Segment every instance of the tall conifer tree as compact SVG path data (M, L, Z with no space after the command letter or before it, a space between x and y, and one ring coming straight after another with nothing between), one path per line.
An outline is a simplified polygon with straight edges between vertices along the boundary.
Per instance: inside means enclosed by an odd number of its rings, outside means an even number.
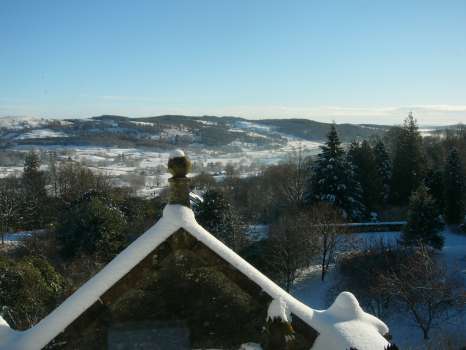
M417 189L422 182L425 171L425 163L422 148L422 139L418 129L417 123L411 112L405 120L404 124L398 136L393 164L393 169L391 193L391 199L394 204L407 204L409 200L411 193Z
M206 191L203 197L203 201L198 205L196 217L200 224L211 232L211 233L224 242L235 250L241 249L244 240L238 215L235 212L229 201L225 197L224 193L218 190L212 189Z
M392 166L390 158L387 152L383 141L379 139L374 147L374 156L377 172L379 179L379 186L378 190L379 196L383 201L383 204L386 204L389 198L390 190L390 186L392 174Z
M444 199L445 189L444 173L443 169L429 169L426 174L425 183L428 189L428 191L432 196L436 202L439 209L441 213L444 213L444 209L445 203Z
M373 210L380 205L381 200L379 190L382 185L382 181L379 177L375 161L374 153L371 147L367 141L363 141L362 143L354 142L351 145L348 152L348 161L353 164L357 181L360 183L362 191L362 199L363 203L368 210Z
M23 205L21 212L23 219L22 225L29 229L34 229L43 228L45 211L45 207L47 196L46 187L45 189L46 181L44 174L40 169L40 160L38 155L34 152L31 152L26 155L22 180L23 199Z
M456 148L452 148L449 152L445 168L445 214L447 223L452 224L458 224L462 222L464 218L465 205L464 200L465 184L463 168L460 156L458 151Z
M321 201L331 203L336 207L344 211L348 218L352 220L361 219L365 213L365 206L361 203L362 191L359 182L357 181L354 169L351 163L347 161L345 152L339 139L335 125L332 125L325 144L321 148L322 152L318 156L315 166L314 173L311 179L310 194L308 197L312 203Z

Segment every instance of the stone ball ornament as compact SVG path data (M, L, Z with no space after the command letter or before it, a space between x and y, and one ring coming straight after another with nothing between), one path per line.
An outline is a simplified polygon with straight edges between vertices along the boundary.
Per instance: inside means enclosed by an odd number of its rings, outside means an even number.
M172 174L173 178L181 178L185 177L192 169L192 165L191 161L185 154L182 150L174 150L170 155L168 163L168 171Z

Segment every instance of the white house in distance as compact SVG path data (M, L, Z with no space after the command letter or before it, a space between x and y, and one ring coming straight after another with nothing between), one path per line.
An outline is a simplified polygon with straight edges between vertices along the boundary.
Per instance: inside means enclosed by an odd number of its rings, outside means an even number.
M346 350L353 348L360 350L385 350L390 344L384 337L388 332L388 328L382 321L363 311L355 297L349 292L342 292L328 310L314 310L293 297L200 226L189 206L189 179L185 176L190 169L190 161L182 151L176 151L169 160L169 168L173 176L170 180L170 200L163 212L163 217L46 317L30 329L20 331L11 329L4 319L0 317L0 350L38 350L66 335L86 338L86 334L96 336L95 342L101 341L96 349L132 349L129 344L113 345L119 341L118 333L122 324L126 325L123 331L124 339L130 333L133 344L141 342L136 349L147 349L144 345L158 337L152 330L154 318L160 317L153 303L145 303L144 297L134 299L134 290L139 288L138 280L143 276L147 277L151 270L157 268L161 255L165 254L175 262L185 259L179 251L187 252L196 249L193 259L201 258L205 264L199 268L212 267L227 281L233 281L239 292L245 290L245 300L249 298L257 306L254 317L263 321L266 326L266 319L289 325L288 330L302 340L301 345L292 348L315 350ZM128 309L135 308L147 318L127 319L121 308L114 308L115 303L123 306L122 300L130 300ZM242 349L262 349L264 345L256 338L238 345ZM142 290L151 292L142 295L157 295L157 284L150 280ZM187 349L191 344L174 347L158 345L153 341L150 349ZM73 345L62 349L88 349L87 345ZM218 325L207 324L212 334ZM102 312L90 312L98 304ZM221 326L241 327L232 320L231 324ZM192 324L188 324L187 330L195 334ZM222 300L228 311L228 298ZM285 344L284 347L276 350L289 349ZM189 291L184 290L189 300ZM286 339L292 342L294 338L290 337ZM196 279L193 283L202 283Z

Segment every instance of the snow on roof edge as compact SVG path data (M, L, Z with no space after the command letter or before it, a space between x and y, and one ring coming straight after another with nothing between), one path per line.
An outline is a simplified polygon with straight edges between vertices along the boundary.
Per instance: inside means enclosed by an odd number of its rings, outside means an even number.
M351 293L345 292L340 294L332 306L327 310L314 310L293 297L213 236L196 222L193 211L183 205L167 205L164 209L162 218L153 226L123 251L47 316L33 327L25 331L12 330L0 316L0 350L38 350L44 347L92 305L109 289L141 261L169 237L180 228L183 228L198 240L212 250L258 285L274 299L283 299L291 312L320 333L312 350L339 350L353 346L361 350L383 350L388 343L381 334L388 332L388 327L381 321L361 309L356 299ZM352 334L356 334L356 343L352 338Z
M6 323L0 316L0 350L38 350L44 347L92 305L109 289L149 254L181 227L183 220L189 219L179 206L165 206L163 217L153 226L118 255L100 271L84 284L52 312L33 327L25 331L18 331L4 328Z

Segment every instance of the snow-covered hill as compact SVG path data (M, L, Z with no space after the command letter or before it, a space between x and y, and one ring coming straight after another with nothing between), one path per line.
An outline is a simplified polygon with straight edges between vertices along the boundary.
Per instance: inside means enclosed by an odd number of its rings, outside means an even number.
M200 117L174 116L164 116L144 118L130 118L118 116L104 115L104 116L81 119L68 119L64 120L29 117L6 117L0 118L0 142L7 142L12 145L23 144L47 145L54 144L80 144L100 146L109 146L109 142L114 146L158 146L162 144L175 144L180 145L201 144L211 147L225 146L235 142L239 142L265 146L275 146L279 144L286 144L288 139L297 140L319 142L325 138L329 125L308 120L300 119L250 120L241 118L204 116ZM376 126L369 128L365 126L343 124L337 126L342 139L366 138L384 131L384 127ZM61 138L70 138L62 141Z

